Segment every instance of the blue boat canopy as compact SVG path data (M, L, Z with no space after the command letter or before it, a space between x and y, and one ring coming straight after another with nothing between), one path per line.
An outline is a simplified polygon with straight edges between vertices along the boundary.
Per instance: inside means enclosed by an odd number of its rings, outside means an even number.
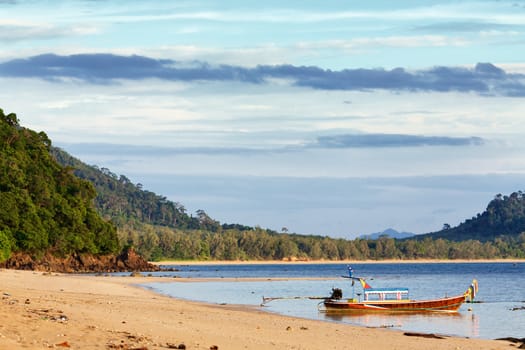
M408 288L370 288L364 290L364 297L365 301L372 300L405 300L409 299L409 292Z
M374 293L407 293L409 292L408 288L371 288L365 290L365 294Z

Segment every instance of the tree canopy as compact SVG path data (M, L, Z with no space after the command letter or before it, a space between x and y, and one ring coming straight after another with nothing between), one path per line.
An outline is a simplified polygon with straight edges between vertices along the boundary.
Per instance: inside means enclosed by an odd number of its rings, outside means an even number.
M36 132L20 126L17 116L13 113L6 114L0 109L0 261L4 260L14 251L24 251L37 256L49 251L57 255L66 255L74 252L81 253L103 254L118 252L119 245L115 226L101 218L93 206L93 200L97 194L90 182L82 180L72 174L73 169L59 165L50 153L51 141L44 132Z

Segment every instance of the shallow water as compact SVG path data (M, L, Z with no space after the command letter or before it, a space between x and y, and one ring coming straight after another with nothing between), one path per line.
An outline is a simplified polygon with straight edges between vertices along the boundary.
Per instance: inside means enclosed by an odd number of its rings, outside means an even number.
M322 300L298 299L276 300L266 304L262 309L276 313L325 321L346 323L370 327L378 327L488 339L503 337L525 337L525 263L512 263L390 264L353 264L354 274L366 278L368 283L375 287L409 287L411 299L428 299L461 294L466 290L473 278L478 279L480 287L476 300L481 303L464 304L458 314L366 314L362 315L330 314L318 310L318 303ZM158 273L158 275L203 278L263 278L256 281L232 281L150 283L145 286L157 292L179 298L219 304L261 305L262 297L328 296L333 287L343 288L345 298L361 291L357 284L353 288L347 279L339 278L348 271L345 264L314 264L310 265L274 264L268 265L217 265L177 266L179 271ZM305 278L300 280L268 280L264 278ZM314 280L307 278L324 278Z

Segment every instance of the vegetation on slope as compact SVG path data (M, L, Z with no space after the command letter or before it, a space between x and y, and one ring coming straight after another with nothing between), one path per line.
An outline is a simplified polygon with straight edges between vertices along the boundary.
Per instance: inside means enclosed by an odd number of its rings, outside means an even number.
M12 113L6 115L0 108L0 261L7 259L12 252L23 251L39 257L48 252L64 256L73 253L107 254L118 252L119 245L115 226L101 218L93 206L92 202L96 195L94 187L87 181L82 180L72 174L72 169L58 164L50 154L51 142L44 132L39 133L20 126L16 115Z
M74 173L77 177L87 180L93 184L97 193L95 204L100 214L119 225L129 224L130 222L151 224L186 229L200 228L199 220L188 215L184 207L179 203L169 201L164 197L143 189L141 184L134 184L124 175L117 176L108 169L87 165L61 149L53 147L52 154L61 165L74 168Z
M441 238L454 241L463 241L468 239L477 240L482 242L491 241L503 235L513 237L518 236L525 231L525 194L521 191L511 193L510 196L499 194L489 203L485 211L453 228L446 223L441 231L420 236L420 238L426 237L437 238Z

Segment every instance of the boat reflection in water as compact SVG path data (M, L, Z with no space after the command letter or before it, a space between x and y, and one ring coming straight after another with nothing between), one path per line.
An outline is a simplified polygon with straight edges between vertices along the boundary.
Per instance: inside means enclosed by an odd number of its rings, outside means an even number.
M432 312L414 313L386 312L382 313L378 312L357 311L353 312L327 312L323 313L323 317L327 321L343 323L372 328L408 329L419 332L430 333L475 337L479 337L479 319L475 314L469 311L465 310L467 312ZM456 334L454 330L458 330Z

